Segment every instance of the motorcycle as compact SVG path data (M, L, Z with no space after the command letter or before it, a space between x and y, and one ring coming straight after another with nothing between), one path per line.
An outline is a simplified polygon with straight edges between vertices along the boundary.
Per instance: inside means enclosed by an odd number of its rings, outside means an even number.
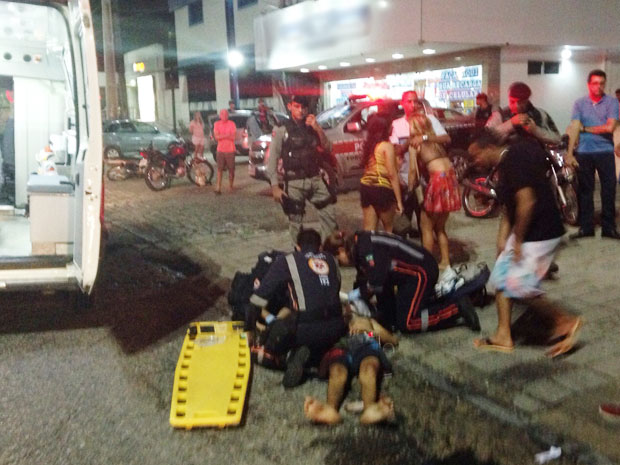
M214 171L212 166L209 161L203 158L198 159L193 157L188 150L187 145L183 143L174 143L169 145L168 149L165 153L155 149L151 143L147 149L140 151L140 155L146 160L147 164L145 170L145 181L148 187L154 191L160 191L170 187L173 178L182 178L186 176L193 184L201 187L210 184L213 176Z
M145 173L147 164L147 160L145 158L137 159L105 159L104 162L107 167L106 177L111 181L118 181L125 180L131 177L142 177Z
M577 225L578 216L577 179L574 169L565 163L564 156L568 142L566 134L558 145L547 145L547 159L549 166L548 175L557 204L565 223L572 226ZM462 203L466 214L471 217L484 218L492 216L498 208L497 191L497 167L494 167L486 176L476 175L466 175L462 181L463 188L462 195Z

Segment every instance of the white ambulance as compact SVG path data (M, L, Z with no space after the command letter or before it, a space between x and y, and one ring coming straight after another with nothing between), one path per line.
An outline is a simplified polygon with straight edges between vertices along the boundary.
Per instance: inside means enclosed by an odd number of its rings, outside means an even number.
M0 291L23 290L76 289L86 298L92 291L98 269L103 211L102 171L102 128L97 66L92 18L88 0L45 1L41 0L10 1L0 0L0 167Z

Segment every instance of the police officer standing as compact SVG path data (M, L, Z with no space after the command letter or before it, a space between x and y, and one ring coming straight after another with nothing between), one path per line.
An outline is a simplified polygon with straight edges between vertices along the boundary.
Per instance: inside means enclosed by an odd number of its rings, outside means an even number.
M302 226L306 200L312 203L318 212L322 239L327 238L337 227L334 208L335 197L331 194L320 174L320 168L324 158L331 148L328 140L313 114L307 114L308 106L308 98L301 96L292 96L287 106L292 117L281 126L275 129L271 144L267 170L272 188L272 194L275 201L281 203L285 212L289 218L289 232L294 242ZM277 167L281 158L284 175L284 190L279 186Z

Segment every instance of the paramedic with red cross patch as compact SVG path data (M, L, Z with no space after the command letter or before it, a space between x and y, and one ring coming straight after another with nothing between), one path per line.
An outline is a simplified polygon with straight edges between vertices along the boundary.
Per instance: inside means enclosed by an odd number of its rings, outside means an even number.
M296 328L291 348L306 346L310 349L312 361L318 362L323 353L332 347L346 332L339 296L341 281L339 267L333 256L320 251L320 237L317 231L303 228L297 238L296 251L280 256L276 259L250 299L251 304L264 308L280 289L282 283L286 283L288 289L289 305Z

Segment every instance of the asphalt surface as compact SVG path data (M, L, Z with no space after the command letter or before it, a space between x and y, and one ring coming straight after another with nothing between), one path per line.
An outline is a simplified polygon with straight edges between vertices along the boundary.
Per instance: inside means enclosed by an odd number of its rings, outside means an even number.
M571 353L554 361L544 357L544 348L533 344L519 345L513 354L481 353L473 348L472 339L478 335L461 325L435 332L402 336L399 348L391 355L396 374L383 387L395 402L397 418L392 426L362 427L354 415L346 414L344 423L333 428L312 426L303 415L302 405L306 394L324 398L327 384L313 379L290 391L280 386L281 373L254 367L244 425L227 429L174 430L168 423L174 371L188 322L229 319L226 293L235 270L249 271L259 253L268 249L290 250L291 245L284 216L269 196L266 184L249 179L244 164L237 165L237 191L228 195L226 177L222 196L214 195L211 187L198 188L183 180L174 181L171 189L158 193L148 190L141 178L106 184L106 220L110 237L99 275L94 309L76 311L70 295L0 294L0 425L0 464L268 464L275 463L322 464L534 464L534 454L555 445L562 447L562 456L551 464L620 464L619 426L605 421L597 412L599 402L620 401L620 334L617 313L620 244L597 237L565 245L557 261L561 269L555 279L544 284L549 294L586 319L579 346ZM454 262L486 262L492 267L497 219L475 220L460 212L452 216L448 225ZM361 216L357 191L340 195L337 206L340 225L350 230L359 225ZM497 322L493 302L479 311L483 334L491 334ZM345 290L353 282L352 270L342 270ZM537 324L523 317L523 328L536 330ZM359 393L355 384L348 398L355 399Z

